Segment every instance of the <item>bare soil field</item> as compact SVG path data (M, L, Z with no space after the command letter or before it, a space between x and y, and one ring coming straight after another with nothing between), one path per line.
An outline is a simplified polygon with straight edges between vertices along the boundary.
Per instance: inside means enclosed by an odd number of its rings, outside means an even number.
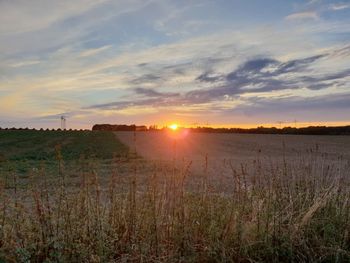
M150 160L172 160L174 156L174 145L176 142L176 157L194 160L203 160L207 154L210 159L231 159L240 162L244 162L248 160L256 159L257 155L268 158L280 158L283 154L287 157L295 157L295 153L306 152L309 150L317 150L320 154L325 153L331 158L350 158L350 136L326 136L292 135L237 134L190 133L185 136L174 137L165 132L136 132L136 136L131 132L115 132L118 138L132 149L136 148L137 153Z
M178 167L191 163L190 169L193 174L203 174L204 170L213 177L216 182L220 181L225 183L232 178L233 170L242 170L242 166L248 173L255 169L261 169L268 175L271 171L271 167L282 167L284 162L301 170L306 165L311 165L316 173L323 173L323 169L329 169L329 167L337 167L337 169L341 169L350 162L350 136L326 136L292 135L236 134L190 133L175 136L169 132L121 132L116 132L118 139L147 160L159 163L171 163L175 161Z

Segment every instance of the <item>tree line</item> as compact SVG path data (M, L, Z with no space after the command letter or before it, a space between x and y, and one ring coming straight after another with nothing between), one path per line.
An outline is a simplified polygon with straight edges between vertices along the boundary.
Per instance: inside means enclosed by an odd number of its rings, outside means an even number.
M348 126L338 126L334 127L324 126L314 126L295 128L297 127L286 127L282 128L270 127L266 127L260 126L256 128L225 128L203 127L188 128L191 132L212 133L227 133L250 134L284 134L307 135L350 135L350 125ZM148 127L144 125L139 126L132 124L134 125L116 124L118 125L106 124L97 124L92 127L92 130L119 131L161 131L167 129L167 127L158 128L155 124Z

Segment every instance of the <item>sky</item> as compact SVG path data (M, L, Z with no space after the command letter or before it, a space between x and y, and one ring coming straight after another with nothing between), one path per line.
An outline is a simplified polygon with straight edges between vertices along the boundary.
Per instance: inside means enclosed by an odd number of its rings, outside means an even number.
M0 127L60 128L60 116L66 116L68 128L90 128L94 123L165 125L175 122L185 126L194 125L205 125L234 127L277 126L280 121L285 125L337 125L350 124L350 0L344 0L283 0L176 0L59 0L0 0Z

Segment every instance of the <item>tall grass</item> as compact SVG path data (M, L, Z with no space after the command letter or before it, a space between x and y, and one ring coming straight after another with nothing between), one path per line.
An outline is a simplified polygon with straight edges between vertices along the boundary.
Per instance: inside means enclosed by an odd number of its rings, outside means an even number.
M231 178L219 183L214 174L209 172L210 156L205 158L203 173L195 176L191 171L191 162L177 160L168 166L154 164L154 168L147 172L140 168L137 159L130 163L129 175L118 174L120 160L116 159L116 167L112 172L107 184L102 184L97 170L83 165L79 173L79 184L75 187L69 186L68 172L63 168L62 160L58 157L57 179L49 181L43 168L32 174L27 185L19 189L17 175L13 172L1 181L0 214L0 256L3 262L263 262L350 262L350 166L347 160L329 161L326 157L322 158L318 153L313 152L304 157L292 161L282 157L280 162L267 163L259 158L249 166L226 163L231 170ZM222 185L231 190L224 192L220 190Z

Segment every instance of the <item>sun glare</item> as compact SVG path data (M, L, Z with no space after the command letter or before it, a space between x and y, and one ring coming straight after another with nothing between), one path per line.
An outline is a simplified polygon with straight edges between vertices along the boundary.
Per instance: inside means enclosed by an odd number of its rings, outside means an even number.
M168 127L170 127L170 129L174 130L174 131L178 129L178 125L176 124L172 124Z

